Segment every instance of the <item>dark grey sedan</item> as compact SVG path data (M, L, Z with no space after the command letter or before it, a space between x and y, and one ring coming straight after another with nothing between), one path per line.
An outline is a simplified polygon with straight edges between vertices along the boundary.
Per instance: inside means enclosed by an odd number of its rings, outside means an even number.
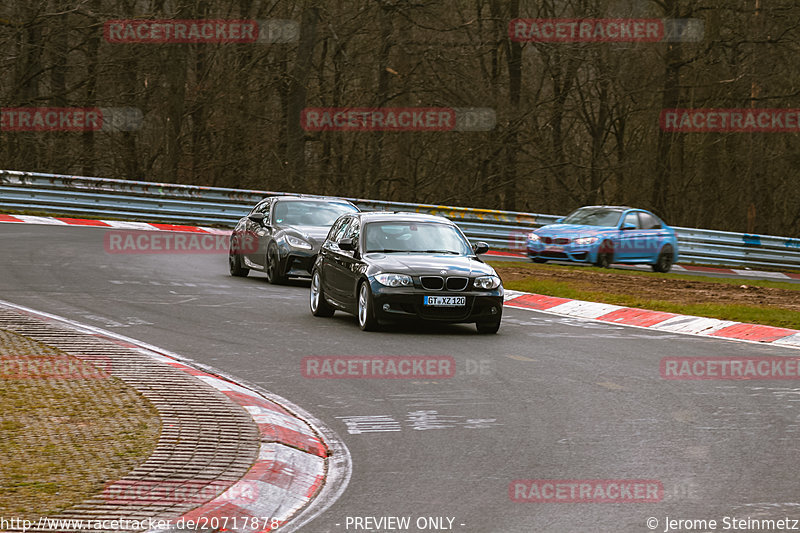
M283 283L290 277L309 277L316 256L331 226L341 215L360 212L358 208L350 202L342 199L298 196L277 196L266 198L257 204L248 215L239 220L231 236L229 252L229 268L231 276L247 276L251 269L264 272L270 283Z

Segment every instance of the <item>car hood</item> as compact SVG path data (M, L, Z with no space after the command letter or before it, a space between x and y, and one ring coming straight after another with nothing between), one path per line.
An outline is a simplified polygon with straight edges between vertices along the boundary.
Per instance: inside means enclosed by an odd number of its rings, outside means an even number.
M285 226L281 229L285 234L295 236L303 239L310 243L317 251L326 238L330 228L326 226L313 226L291 225L289 226Z
M540 236L572 238L585 237L589 237L607 234L616 231L616 227L609 227L569 224L552 224L541 227L533 232Z
M496 275L494 269L473 256L457 256L450 254L411 254L395 253L387 254L374 252L366 254L364 257L375 271L398 273L413 275L440 275L465 276ZM443 275L442 271L446 271Z

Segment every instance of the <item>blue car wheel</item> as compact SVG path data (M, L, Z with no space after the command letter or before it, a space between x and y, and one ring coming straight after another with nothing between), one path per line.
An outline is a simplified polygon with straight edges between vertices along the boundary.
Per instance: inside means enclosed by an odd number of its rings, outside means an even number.
M602 243L599 247L596 260L594 265L603 268L609 268L613 262L614 258L614 247L613 242L607 240Z
M665 245L661 250L657 259L656 263L652 265L653 271L658 272L664 273L669 272L674 262L674 253L671 245Z

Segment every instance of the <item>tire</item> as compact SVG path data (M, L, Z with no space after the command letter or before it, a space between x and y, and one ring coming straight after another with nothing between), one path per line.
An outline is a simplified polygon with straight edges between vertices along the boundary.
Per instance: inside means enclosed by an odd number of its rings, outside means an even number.
M286 276L278 272L280 266L277 246L273 244L268 247L265 269L265 273L270 284L282 284L286 282L287 278Z
M379 325L374 312L374 304L368 281L362 281L358 288L358 300L357 315L359 326L363 331L378 331Z
M674 262L674 255L672 247L669 245L665 245L661 250L655 264L651 265L653 271L656 272L665 273L669 272Z
M603 268L609 268L613 262L614 256L614 251L613 244L609 241L604 241L599 248L597 258L595 262L595 266Z
M533 257L532 260L535 264L536 263L542 264L547 262L547 259L539 257Z
M476 322L476 328L479 334L495 334L498 332L501 322L502 321L498 320L493 322Z
M333 316L335 309L325 301L324 294L321 283L321 277L318 270L313 270L310 293L310 308L313 315L317 317L329 317Z
M237 238L233 235L230 242L228 259L230 275L236 277L247 277L250 270L242 265L241 255L240 255L234 251L238 247L234 241Z

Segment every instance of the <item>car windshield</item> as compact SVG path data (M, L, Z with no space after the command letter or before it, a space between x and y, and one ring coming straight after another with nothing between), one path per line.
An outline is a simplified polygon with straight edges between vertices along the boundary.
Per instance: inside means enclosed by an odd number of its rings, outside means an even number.
M566 217L560 222L563 224L570 224L609 227L616 227L619 221L622 211L618 209L602 208L582 208L575 211Z
M273 223L279 225L325 226L331 226L340 215L358 211L355 207L345 203L310 201L279 201L275 204L273 212Z
M393 221L391 222L373 222L365 225L365 243L366 253L374 252L395 253L444 253L462 255L467 255L472 253L470 245L456 228L450 224L431 222Z

